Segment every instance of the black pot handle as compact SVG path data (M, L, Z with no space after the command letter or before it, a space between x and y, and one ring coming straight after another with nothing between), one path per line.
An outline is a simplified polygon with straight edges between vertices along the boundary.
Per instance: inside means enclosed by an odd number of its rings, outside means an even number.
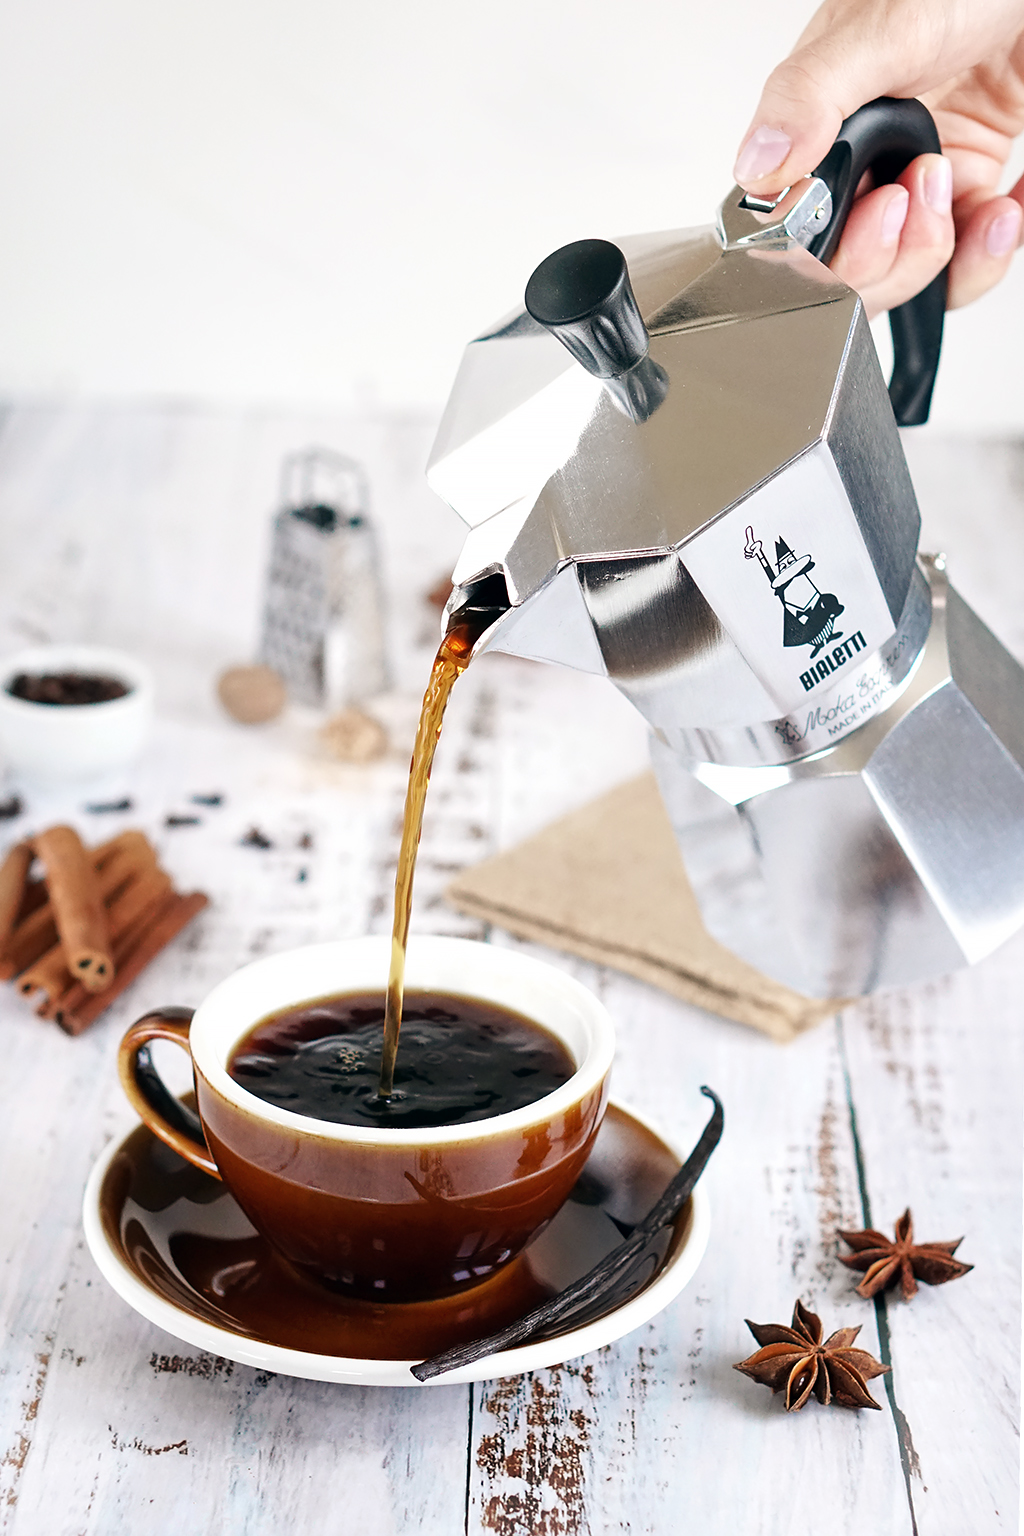
M862 175L870 169L877 185L894 182L913 159L924 153L941 153L940 142L931 114L919 100L880 98L865 105L844 121L834 145L814 173L830 187L834 209L828 225L810 244L811 253L827 264L836 250ZM927 420L940 356L946 304L948 269L944 269L921 293L889 313L895 361L888 391L898 425L920 425Z

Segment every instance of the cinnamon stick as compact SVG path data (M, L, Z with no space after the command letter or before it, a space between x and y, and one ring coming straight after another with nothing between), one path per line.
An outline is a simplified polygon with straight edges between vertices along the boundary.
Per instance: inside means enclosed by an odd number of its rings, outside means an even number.
M113 943L113 955L116 975L137 946L145 932L172 910L180 898L173 890L163 892L128 924ZM75 1008L92 996L104 996L106 1002L113 1000L105 994L90 994L79 981L66 972L64 988L40 1002L36 1010L38 1017L54 1021L67 1007Z
M156 897L155 901L133 919L112 944L116 976L125 960L130 956L147 927L153 925L171 908L178 898L173 891L165 891ZM91 996L103 996L110 1001L106 994L91 994L64 968L62 985L58 986L40 1001L36 1009L37 1015L43 1019L56 1020L66 1005L74 1006ZM58 954L62 953L59 945L54 947Z
M119 953L124 937L140 918L152 916L171 888L171 878L155 864L141 870L117 895L109 904L107 911L115 968L120 962ZM19 976L16 984L19 994L27 996L41 989L47 995L47 999L57 1001L70 987L74 979L68 967L63 945L59 941Z
M44 879L29 879L25 886L21 905L17 915L16 926L22 923L39 908L47 903L48 897ZM0 946L0 954L4 951Z
M56 826L38 834L34 841L36 852L43 863L57 930L70 972L90 991L99 992L108 989L114 977L114 961L111 953L109 924L95 870L77 833L70 826Z
M144 835L136 830L129 829L118 834L104 843L97 845L91 850L89 855L97 869L101 868L114 854L122 848L133 846L140 842L148 842Z
M115 984L119 980L122 967L140 941L148 926L153 926L172 909L179 897L172 891L159 896L153 906L137 917L114 942ZM116 994L113 989L104 994L91 994L68 972L65 976L65 985L62 991L52 993L41 1000L36 1008L36 1013L41 1019L62 1023L64 1014L72 1014L92 998L101 998L104 1006L113 1001Z
M90 994L78 981L61 1000L51 1017L69 1035L78 1035L114 1002L159 953L208 903L207 896L199 891L186 896L170 896L163 902L154 921L138 920L135 926L136 937L133 946L124 959L118 959L116 977L111 986L102 994Z
M67 968L63 946L58 941L27 969L18 976L15 985L20 995L27 996L41 989L49 997L59 997L69 988L73 980Z
M156 863L156 852L144 833L131 829L120 834L114 839L91 850L90 855L102 884L113 890L113 873L116 869L131 870Z
M156 866L156 853L142 833L134 830L125 833L92 851L101 896L106 901L113 899L142 869ZM59 940L52 902L46 900L23 918L10 936L0 959L0 981L8 980L36 962Z
M170 876L157 865L144 870L111 901L108 907L108 913L116 964L118 944L139 918L148 913L173 889Z
M0 866L0 950L5 945L14 928L24 900L29 870L33 859L32 848L26 843L20 843L12 847Z

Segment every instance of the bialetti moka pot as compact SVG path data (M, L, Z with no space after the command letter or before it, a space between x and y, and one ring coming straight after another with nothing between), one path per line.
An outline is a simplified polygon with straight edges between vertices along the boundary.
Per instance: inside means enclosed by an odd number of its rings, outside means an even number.
M813 995L847 996L945 971L990 953L1024 921L1024 673L947 582L942 559L918 557L919 515L897 428L926 420L941 344L946 277L891 315L895 365L887 393L860 299L826 268L863 172L892 181L917 154L940 148L931 118L920 102L879 100L852 116L819 170L768 205L732 189L713 227L565 246L540 265L527 285L525 306L468 346L430 459L429 481L470 526L449 607L493 608L494 620L478 645L608 675L650 721L656 774L709 930L766 972Z

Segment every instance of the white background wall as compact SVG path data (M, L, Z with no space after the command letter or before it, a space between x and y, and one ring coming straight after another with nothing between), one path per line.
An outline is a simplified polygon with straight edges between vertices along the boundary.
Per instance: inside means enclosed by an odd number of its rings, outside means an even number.
M729 184L732 159L766 71L785 51L812 8L808 0L724 0L712 5L685 0L396 0L8 0L0 10L0 393L148 395L334 404L373 399L434 405L444 399L463 341L518 299L531 268L548 250L574 237L706 222ZM953 315L933 419L943 428L1024 431L1024 256L1013 278L979 307Z

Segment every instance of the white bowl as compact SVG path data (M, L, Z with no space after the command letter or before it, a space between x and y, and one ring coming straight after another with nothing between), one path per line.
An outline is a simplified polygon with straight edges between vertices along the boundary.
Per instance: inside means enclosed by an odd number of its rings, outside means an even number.
M0 662L0 760L19 777L51 783L88 779L136 759L150 730L153 712L153 684L150 670L126 653L99 646L54 644L23 649ZM46 705L17 698L6 691L18 673L38 674L68 672L116 677L131 690L121 698L85 705Z

